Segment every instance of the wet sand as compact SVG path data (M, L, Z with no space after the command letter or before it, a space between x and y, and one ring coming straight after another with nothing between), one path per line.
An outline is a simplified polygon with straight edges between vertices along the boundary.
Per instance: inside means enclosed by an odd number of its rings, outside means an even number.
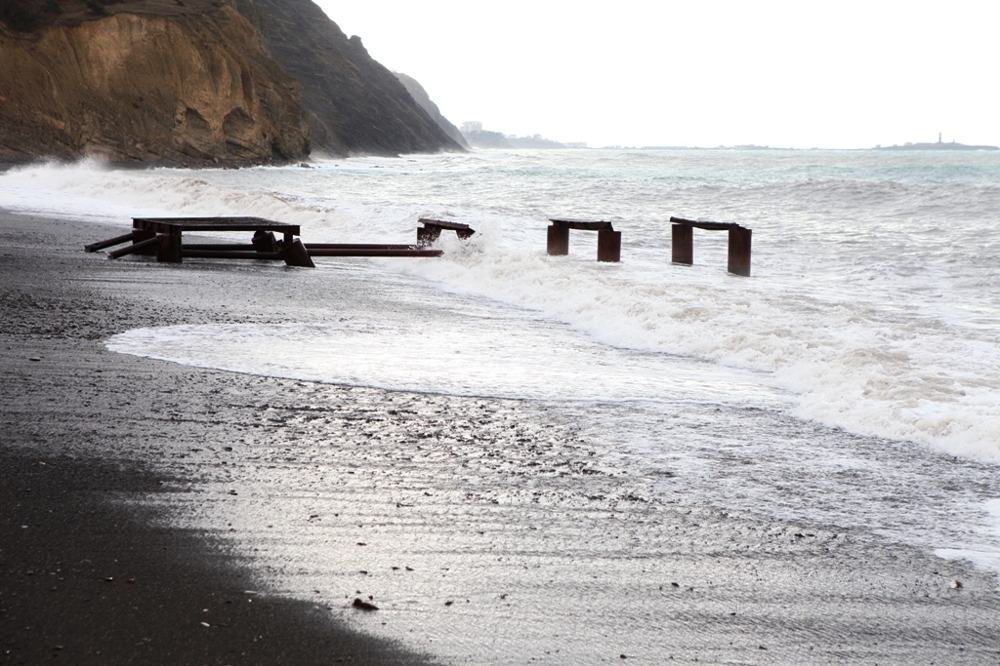
M996 576L858 531L766 520L664 498L651 488L664 482L623 461L612 446L578 427L583 407L378 391L210 371L107 352L102 341L129 328L170 324L317 321L336 315L338 298L380 298L343 269L343 290L332 291L330 276L271 265L189 262L177 267L84 254L81 246L122 230L5 214L0 219L0 425L3 429L0 562L0 663L185 663L231 664L421 663L388 638L447 663L762 663L996 664L1000 658L1000 601ZM356 596L380 606L370 614L351 608Z

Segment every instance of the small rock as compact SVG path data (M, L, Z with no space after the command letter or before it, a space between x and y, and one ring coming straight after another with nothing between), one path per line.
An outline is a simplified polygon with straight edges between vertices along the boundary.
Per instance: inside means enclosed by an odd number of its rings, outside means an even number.
M40 362L42 359L39 357L29 357L29 359L27 360L34 362Z
M352 604L353 607L364 611L376 611L380 609L376 606L359 598L355 598Z

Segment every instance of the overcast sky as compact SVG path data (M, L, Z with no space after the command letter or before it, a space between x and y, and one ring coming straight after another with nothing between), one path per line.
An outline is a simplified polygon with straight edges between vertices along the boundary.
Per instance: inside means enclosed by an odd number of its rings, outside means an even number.
M591 145L679 145L702 146L754 144L782 147L857 147L936 140L940 131L949 142L1000 144L1000 0L787 2L625 1L595 4L541 0L469 1L424 0L420 2L317 0L322 8L349 35L358 34L371 55L390 69L414 76L454 124L477 119L487 129L518 135L539 134L561 141L584 141Z

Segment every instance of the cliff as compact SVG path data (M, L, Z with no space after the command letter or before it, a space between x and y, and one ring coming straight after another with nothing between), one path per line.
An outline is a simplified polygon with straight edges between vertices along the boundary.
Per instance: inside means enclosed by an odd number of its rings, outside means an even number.
M398 72L393 72L414 100L430 117L446 135L465 149L470 148L459 129L440 112L439 108L430 98L423 86L415 79L405 74Z
M309 154L311 147L337 154L363 153L386 154L463 150L416 101L393 74L370 57L357 37L349 38L310 0L140 0L0 0L0 161L18 161L42 157L74 158L92 154L104 155L113 162L196 165L220 164L235 165L297 160Z
M115 162L146 162L172 164L240 164L297 159L309 153L309 130L298 84L265 53L252 25L232 7L202 0L163 1L149 0L104 6L92 0L89 11L82 3L66 2L58 17L28 33L14 31L0 24L0 160L21 160L44 156L71 158L98 153Z
M314 148L337 153L391 154L448 150L462 151L462 147L447 135L418 104L394 75L370 56L357 36L349 38L310 0L233 0L235 6L255 25L270 55L303 86L302 99L308 111Z

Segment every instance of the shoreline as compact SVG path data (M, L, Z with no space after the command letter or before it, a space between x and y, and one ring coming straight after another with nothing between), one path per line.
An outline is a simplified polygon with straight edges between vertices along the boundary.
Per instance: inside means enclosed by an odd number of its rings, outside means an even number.
M2 426L0 503L5 518L0 524L0 664L34 664L53 659L79 665L138 664L431 664L431 659L392 642L362 634L336 621L325 606L273 595L246 564L227 555L214 538L200 531L174 529L164 524L170 510L156 504L156 497L178 493L173 487L192 480L155 471L128 448L151 434L148 429L129 427L130 419L143 419L141 404L129 415L128 402L157 392L157 371L143 378L144 387L131 384L137 359L104 351L101 340L138 316L146 325L156 322L120 300L98 297L88 305L89 285L79 279L118 282L130 266L95 266L77 243L85 234L102 235L107 227L0 213L0 234L3 238L0 343L3 354ZM122 443L122 456L97 458L87 450L99 451L110 437ZM54 250L42 244L53 239L55 229L67 231L73 242ZM100 308L126 305L121 318ZM70 273L59 268L67 259L77 267ZM38 257L49 263L36 270Z
M107 352L102 340L135 327L196 323L323 321L337 306L320 274L267 266L202 262L166 267L139 260L111 262L83 252L82 245L116 233L114 228L0 212L0 274L3 450L5 516L0 550L0 636L0 663L34 663L55 653L70 663L163 663L167 644L170 664L197 658L206 664L245 651L234 663L336 663L336 654L355 663L423 663L428 658L346 629L338 617L381 637L416 632L405 645L434 653L446 662L521 663L526 653L509 652L503 637L520 629L531 655L551 663L661 662L828 663L994 663L999 652L994 627L1000 604L993 575L855 530L789 524L654 498L651 480L616 462L575 430L572 408L508 401L394 393L209 371ZM268 613L214 621L229 625L215 632L209 617L242 603L247 579L278 591L266 596ZM79 618L61 595L76 603L103 594L108 612ZM382 612L363 616L349 609L354 592L373 595ZM298 601L316 585L321 603ZM70 558L77 570L57 581ZM252 640L265 634L274 653ZM34 517L19 523L18 505Z

